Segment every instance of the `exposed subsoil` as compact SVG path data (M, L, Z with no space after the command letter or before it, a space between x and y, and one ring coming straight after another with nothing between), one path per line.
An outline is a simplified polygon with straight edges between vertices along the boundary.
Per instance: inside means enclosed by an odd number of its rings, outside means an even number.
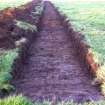
M28 59L23 63L22 67L17 71L21 73L13 80L13 83L16 87L16 94L17 94L21 93L34 101L37 100L42 101L40 100L47 99L52 100L53 97L56 97L58 101L62 100L66 100L65 101L72 99L77 102L88 101L92 99L95 100L102 98L98 89L98 88L91 85L92 78L89 73L89 71L78 56L78 54L75 48L75 46L72 42L72 39L69 37L72 35L68 35L65 31L63 26L62 25L61 18L53 6L50 2L45 2L45 8L41 22L41 28L38 34L36 39L32 44L29 50L29 52Z

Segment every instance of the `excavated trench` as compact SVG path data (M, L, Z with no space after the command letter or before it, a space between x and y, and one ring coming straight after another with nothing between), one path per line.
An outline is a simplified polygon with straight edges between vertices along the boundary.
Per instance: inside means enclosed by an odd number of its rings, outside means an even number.
M74 45L70 34L68 35L64 29L64 25L63 27L61 18L53 6L50 2L45 2L45 8L41 22L41 28L37 35L37 37L30 47L29 50L28 59L24 62L19 70L18 69L19 74L16 78L12 81L16 88L17 89L15 94L19 94L21 93L34 101L38 100L41 101L45 99L48 100L52 100L55 96L58 101L65 100L65 101L73 99L73 100L78 102L101 99L101 97L100 93L97 87L91 85L92 78L87 67L83 63L79 57Z

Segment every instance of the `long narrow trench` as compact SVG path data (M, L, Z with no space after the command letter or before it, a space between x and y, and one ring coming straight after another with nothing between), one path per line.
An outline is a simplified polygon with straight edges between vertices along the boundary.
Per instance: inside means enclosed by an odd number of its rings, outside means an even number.
M92 99L95 100L100 98L101 97L100 93L97 88L91 85L91 78L89 75L87 68L81 63L75 50L69 35L69 38L68 36L64 30L64 26L62 26L60 18L56 11L50 2L45 2L45 8L42 20L40 33L39 31L36 41L31 45L30 49L29 57L28 61L23 66L21 69L22 73L21 71L19 78L13 81L16 87L16 93L21 93L34 101L37 100L49 99L50 101L54 96L55 98L55 95L58 100L68 100L72 99L76 101L87 101Z

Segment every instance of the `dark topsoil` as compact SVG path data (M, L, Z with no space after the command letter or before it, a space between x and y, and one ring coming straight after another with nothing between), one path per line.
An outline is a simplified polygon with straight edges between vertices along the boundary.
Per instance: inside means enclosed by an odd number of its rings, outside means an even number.
M19 40L22 37L27 37L27 34L30 34L25 32L25 31L21 29L16 26L14 21L15 19L18 20L29 22L29 23L37 25L37 22L34 20L33 19L31 15L31 13L34 9L37 4L40 3L40 0L35 0L32 2L30 2L24 5L20 6L16 8L7 8L3 10L0 11L0 48L7 49L12 49L16 47L15 45L15 41ZM9 14L8 13L12 14L10 16L5 14Z
M34 101L37 100L42 101L43 99L47 99L52 100L53 97L57 97L55 98L60 101L63 100L67 101L68 100L73 99L73 100L78 102L87 101L92 100L90 99L96 100L101 98L100 92L99 92L98 88L91 85L92 78L90 74L89 75L89 71L78 56L78 54L76 50L75 51L75 46L72 42L71 36L70 34L68 35L64 29L64 26L62 26L61 18L53 6L50 2L45 2L45 8L41 22L41 28L38 34L37 35L36 40L34 41L29 49L28 59L23 63L21 68L18 70L19 74L12 82L16 87L16 94L17 94L21 93Z

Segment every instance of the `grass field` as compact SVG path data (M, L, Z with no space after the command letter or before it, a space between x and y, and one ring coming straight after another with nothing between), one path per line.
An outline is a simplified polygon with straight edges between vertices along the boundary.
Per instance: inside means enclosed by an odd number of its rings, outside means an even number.
M57 7L59 7L59 9L60 11L68 16L68 18L72 24L72 25L76 31L80 31L83 35L85 35L86 38L88 42L91 46L93 50L94 51L96 56L97 56L102 60L104 61L105 59L105 7L104 3L105 5L105 0L87 0L89 1L83 0L73 0L75 1L66 0L62 2L54 0L53 2L54 2Z
M0 0L0 10L1 10L8 7L16 7L24 4L30 1L33 1L31 0Z

